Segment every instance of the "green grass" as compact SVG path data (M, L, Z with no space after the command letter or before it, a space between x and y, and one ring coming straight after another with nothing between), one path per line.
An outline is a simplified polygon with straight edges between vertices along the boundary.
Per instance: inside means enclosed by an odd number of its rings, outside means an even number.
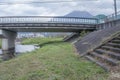
M48 44L44 45L39 49L38 50L21 55L14 59L4 62L0 63L0 80L106 80L106 79L108 75L104 70L92 63L82 58L80 58L78 54L74 51L74 47L71 44L63 42L58 42L62 39L54 39L54 40L51 38L43 40L44 39L37 39L40 41L33 41L34 45L35 44L39 43L40 44L46 43ZM29 44L30 40L26 40L22 42L25 44ZM47 43L49 41L57 41L53 43Z
M50 43L54 42L52 43L57 42L63 41L62 40L62 38L28 38L30 39L25 38L24 40L23 38L22 44L37 44L41 45Z
M0 48L2 48L2 40L0 38Z

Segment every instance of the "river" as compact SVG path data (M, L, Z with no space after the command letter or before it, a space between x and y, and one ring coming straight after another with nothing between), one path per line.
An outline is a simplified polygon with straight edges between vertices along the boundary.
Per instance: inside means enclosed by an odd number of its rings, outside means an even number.
M35 50L39 48L40 47L38 47L34 45L25 45L19 44L17 43L15 47L15 51L17 54L21 53L30 52ZM0 48L0 54L2 54L2 50Z

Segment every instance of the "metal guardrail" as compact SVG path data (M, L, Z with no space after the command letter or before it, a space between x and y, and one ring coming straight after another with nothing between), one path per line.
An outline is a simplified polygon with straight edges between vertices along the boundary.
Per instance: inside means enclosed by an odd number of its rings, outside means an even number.
M114 12L113 14L107 16L104 20L104 22L112 21L120 19L120 11L118 12L117 13L117 17Z
M3 16L5 17L0 17L0 24L5 23L65 23L80 24L97 24L98 23L98 19L94 18L90 18L78 17L70 17L56 16Z

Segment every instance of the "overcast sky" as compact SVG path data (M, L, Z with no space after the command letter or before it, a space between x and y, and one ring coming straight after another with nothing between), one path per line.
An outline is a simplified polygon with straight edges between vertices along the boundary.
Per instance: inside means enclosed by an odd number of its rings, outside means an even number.
M50 4L45 3L39 4L24 4L8 5L0 5L0 16L27 16L31 15L38 16L62 16L71 12L72 11L76 10L83 11L87 11L93 15L101 14L105 14L108 15L114 12L113 1L113 0L86 0L87 1L83 0L80 0L80 2L74 2L66 3ZM0 0L0 2L14 2L18 1L16 2L32 1L52 1L50 0ZM117 5L120 5L120 0L117 0ZM118 7L118 11L120 10L120 8L119 10L120 6L116 6ZM65 1L63 0L58 0L61 1ZM55 0L51 0L53 1ZM69 1L71 0L67 0ZM74 1L76 0L72 0Z

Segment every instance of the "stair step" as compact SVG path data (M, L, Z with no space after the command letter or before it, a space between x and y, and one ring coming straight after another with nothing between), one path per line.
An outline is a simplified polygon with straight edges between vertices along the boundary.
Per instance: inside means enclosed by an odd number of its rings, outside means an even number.
M120 43L120 40L113 40L110 42L115 43Z
M120 63L116 60L110 58L104 55L101 55L97 53L93 52L90 54L94 56L94 57L98 57L100 59L105 60L105 62L107 62L113 66L119 65L117 64Z
M100 48L104 49L116 52L120 53L120 48L118 48L107 46L103 46Z
M106 46L111 46L120 48L120 44L116 43L107 43Z
M95 59L89 56L85 56L87 59L95 63L104 69L104 70L109 71L110 71L110 67L109 67L103 63L102 63Z
M120 60L120 54L118 53L113 52L104 50L102 49L96 49L95 51L102 54L106 54L112 57L113 58Z
M120 37L116 37L115 39L120 40Z

